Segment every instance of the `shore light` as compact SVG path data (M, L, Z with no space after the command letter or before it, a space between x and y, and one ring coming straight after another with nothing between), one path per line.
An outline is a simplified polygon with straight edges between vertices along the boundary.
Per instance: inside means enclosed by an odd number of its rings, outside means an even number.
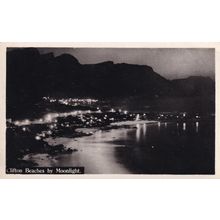
M37 140L40 140L41 139L40 136L36 135L38 136L35 136L36 141Z

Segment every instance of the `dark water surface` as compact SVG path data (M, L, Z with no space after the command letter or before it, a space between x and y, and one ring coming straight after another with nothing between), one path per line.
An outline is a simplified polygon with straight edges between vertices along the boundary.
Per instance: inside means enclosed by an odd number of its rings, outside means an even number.
M214 121L206 120L207 121L181 123L167 122L152 124L137 124L137 130L128 130L126 137L114 141L114 143L123 145L126 147L119 147L115 148L115 155L118 161L124 165L131 173L148 174L214 174L215 142L215 134Z
M85 167L85 173L92 174L214 174L215 170L215 127L214 120L200 120L202 121L174 122L163 122L145 123L138 121L126 126L122 126L116 129L112 129L105 131L97 130L94 135L76 138L61 138L49 139L48 143L53 145L62 144L66 146L78 150L72 154L60 155L52 159L45 156L47 155L33 155L27 159L37 162L41 166L54 166L58 167L69 166L81 166Z

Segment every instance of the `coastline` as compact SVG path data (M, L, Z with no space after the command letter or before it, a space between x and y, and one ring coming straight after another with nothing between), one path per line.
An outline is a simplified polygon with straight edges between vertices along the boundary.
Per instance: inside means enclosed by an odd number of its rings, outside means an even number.
M138 121L126 121L114 123L106 127L96 128L82 128L76 129L80 134L80 136L73 138L69 137L65 137L49 138L45 139L48 145L52 146L63 145L64 148L73 150L72 154L58 154L54 156L49 155L44 153L40 154L41 153L31 154L25 155L24 160L33 162L33 163L37 164L37 167L46 166L48 167L53 166L83 166L87 165L84 172L93 173L113 173L116 171L119 173L128 173L128 171L120 164L115 160L114 153L114 148L121 147L125 146L118 144L113 144L112 141L114 141L117 136L122 136L126 133L128 129L135 129L134 125L139 124L150 124L155 123L158 121L140 120ZM62 161L65 161L65 164L62 164Z

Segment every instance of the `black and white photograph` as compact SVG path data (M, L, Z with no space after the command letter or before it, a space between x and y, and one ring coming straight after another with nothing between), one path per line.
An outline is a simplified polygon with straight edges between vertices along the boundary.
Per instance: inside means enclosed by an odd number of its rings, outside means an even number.
M220 57L219 0L205 1L146 0L130 1L114 0L110 2L101 0L35 1L3 1L1 2L0 25L0 103L0 203L2 219L29 220L50 219L105 220L119 219L132 220L136 219L169 220L219 220L220 176L220 97Z
M106 47L6 47L6 174L13 174L64 174L101 174L188 175L215 175L215 48L162 48Z

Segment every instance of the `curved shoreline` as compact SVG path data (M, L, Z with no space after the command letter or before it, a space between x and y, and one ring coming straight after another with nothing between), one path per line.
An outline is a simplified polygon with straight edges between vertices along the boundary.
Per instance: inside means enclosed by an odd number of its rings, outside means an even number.
M72 154L62 155L58 155L55 157L49 157L44 154L33 154L26 156L26 160L31 160L38 164L39 168L41 166L85 166L85 173L101 174L105 173L107 174L118 173L125 174L129 172L124 166L117 161L114 155L114 149L118 147L125 147L121 145L117 145L111 142L117 137L121 137L125 135L128 129L134 129L134 125L139 124L147 124L156 123L156 121L147 121L141 120L139 121L128 121L113 123L105 129L95 128L83 128L78 130L78 132L82 132L85 136L74 138L63 137L53 138L47 138L46 140L50 146L54 146L58 144L63 144L67 148L76 149L77 151ZM90 135L87 134L91 131Z

